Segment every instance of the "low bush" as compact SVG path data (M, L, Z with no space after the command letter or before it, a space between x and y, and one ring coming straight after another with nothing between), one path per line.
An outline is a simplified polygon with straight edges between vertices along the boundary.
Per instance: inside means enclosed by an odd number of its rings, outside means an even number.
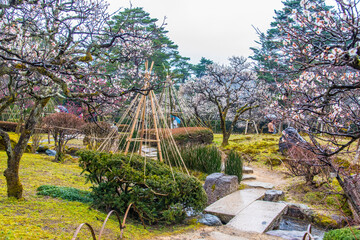
M132 215L139 215L149 223L163 222L170 223L179 222L183 220L185 216L185 209L190 208L196 211L202 211L207 201L207 197L201 184L196 178L189 176L170 168L166 165L158 161L147 159L137 155L132 156L120 154L103 153L85 150L77 152L80 157L80 164L87 179L93 183L93 205L98 208L107 210L115 209L123 214L130 203L133 203L135 207L131 212Z
M297 146L293 146L288 149L287 153L286 153L289 159L285 160L285 165L292 175L297 176L303 176L308 184L314 184L314 176L321 174L326 175L328 171L327 167L322 164L316 155L310 151Z
M85 191L70 187L64 187L49 185L43 185L37 188L37 195L50 196L56 198L60 198L65 200L82 202L83 203L88 203L92 202L91 192Z
M183 160L185 164L188 169L194 170L202 172L209 174L216 172L221 172L221 152L215 146L197 145L188 145L186 146L182 146L179 150ZM172 166L178 166L178 160L179 162L178 156L173 156L169 154L169 160ZM163 148L163 156L167 157L166 151L171 153L171 149L166 144L164 152L164 145Z
M241 155L234 150L231 150L229 154L228 155L225 165L225 173L228 175L236 175L238 178L238 182L240 183L242 179L243 171L243 160Z
M353 229L347 228L343 228L341 229L332 230L330 231L325 233L323 240L353 240L360 239L360 230L352 228Z

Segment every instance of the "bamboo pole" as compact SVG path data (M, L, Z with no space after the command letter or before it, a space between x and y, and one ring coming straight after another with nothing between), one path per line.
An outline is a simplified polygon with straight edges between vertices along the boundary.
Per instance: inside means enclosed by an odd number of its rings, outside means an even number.
M154 123L155 132L156 136L157 144L158 153L160 162L163 162L163 158L162 157L160 141L159 134L157 126L156 116L155 111L155 107L153 97L152 95L153 91L150 91L149 96L150 94L150 99L151 105L152 115Z
M130 141L132 137L135 127L137 123L138 118L141 108L141 106L144 100L145 96L143 95L141 98L141 99L137 108L134 121L132 126L131 129L129 136L127 139L127 144L125 150L125 155L127 154L130 146Z
M146 104L146 96L145 98L142 111L141 124L140 138L142 139L144 134L145 120ZM141 154L142 148L143 142L144 141L140 141L139 152L140 156ZM145 140L146 142L146 139Z

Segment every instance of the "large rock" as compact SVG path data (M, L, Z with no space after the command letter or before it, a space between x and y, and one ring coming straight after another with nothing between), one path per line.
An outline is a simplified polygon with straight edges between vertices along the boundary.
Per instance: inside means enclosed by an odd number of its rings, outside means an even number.
M307 220L312 221L314 217L314 211L312 210L307 206L303 204L299 204L293 203L284 202L286 205L287 203L288 209L287 216L297 219Z
M276 202L282 200L284 197L284 192L280 190L267 190L265 193L265 195L263 200L265 201L269 201Z
M238 180L237 176L229 176L222 173L214 173L207 176L204 186L205 192L206 192L208 197L208 201L207 204L209 205L213 203L219 199L229 194L234 192L238 189L239 185L238 184Z
M281 153L283 153L290 148L295 145L307 144L306 140L303 139L294 127L289 127L282 131L282 135L280 139L279 140L279 149Z
M210 226L222 226L222 222L221 221L217 216L210 214L203 214L199 220L197 221L200 223Z

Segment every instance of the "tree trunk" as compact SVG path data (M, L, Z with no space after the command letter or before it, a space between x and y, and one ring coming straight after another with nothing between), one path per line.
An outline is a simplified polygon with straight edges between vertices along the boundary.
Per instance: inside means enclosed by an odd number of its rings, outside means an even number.
M360 220L360 185L359 181L357 181L358 176L352 177L354 176L349 176L344 178L344 180L343 180L338 173L336 177L338 181L350 203L352 211L353 211L354 219L359 222Z
M20 182L19 173L19 169L20 161L22 154L14 154L14 156L9 158L8 159L8 166L6 170L4 171L4 175L6 179L7 185L7 193L8 197L14 197L18 199L22 198L23 194L23 187L21 183Z
M356 150L357 148L355 156L352 162L353 165L354 163L354 165L358 164L360 155L360 140L359 138L357 145Z
M229 144L229 140L230 136L229 132L224 132L223 130L223 136L222 147L224 147L228 145Z
M3 134L8 134L1 130L0 132L6 142L7 140L7 146L6 150L8 158L7 164L7 168L4 172L7 184L7 191L8 197L14 197L18 199L22 198L23 194L23 188L20 182L19 173L20 160L26 148L30 138L35 128L37 122L41 114L49 99L44 99L36 102L28 118L25 122L25 125L21 132L21 134L17 144L15 146L13 150L11 147L11 143L9 139Z

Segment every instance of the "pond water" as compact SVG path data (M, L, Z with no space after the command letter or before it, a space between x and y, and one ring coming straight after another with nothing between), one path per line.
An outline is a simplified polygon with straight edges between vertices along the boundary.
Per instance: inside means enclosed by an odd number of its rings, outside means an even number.
M307 231L307 230L309 223L309 222L304 221L284 216L279 225L279 230L292 231ZM321 240L326 230L312 225L312 235L315 236L319 237Z

